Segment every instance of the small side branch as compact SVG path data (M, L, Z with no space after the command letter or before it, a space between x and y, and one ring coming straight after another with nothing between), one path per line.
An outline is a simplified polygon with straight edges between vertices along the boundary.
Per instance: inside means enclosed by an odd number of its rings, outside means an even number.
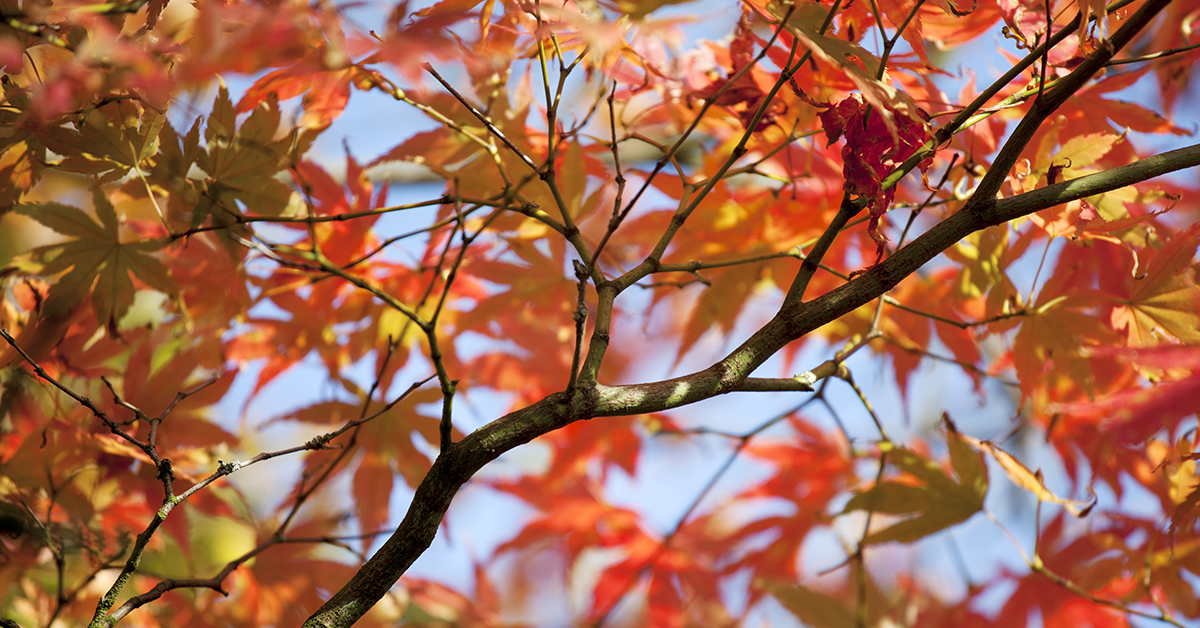
M429 64L425 63L421 66L431 75L461 104L484 125L491 134L500 140L524 163L534 171L538 171L538 167L532 159L517 146L482 112L477 109Z

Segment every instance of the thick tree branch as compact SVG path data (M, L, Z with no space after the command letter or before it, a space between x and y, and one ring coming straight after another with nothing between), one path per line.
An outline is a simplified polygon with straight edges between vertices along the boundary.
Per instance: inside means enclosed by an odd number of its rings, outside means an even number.
M1150 0L1143 5L1107 40L1100 44L1099 48L1085 59L1074 71L1036 99L1031 108L1001 148L990 169L980 182L971 201L983 201L994 198L1010 171L1041 124L1063 104L1074 95L1126 45L1150 23L1172 0Z
M336 593L305 623L305 627L343 627L352 625L368 611L430 545L454 496L464 483L486 464L506 451L585 416L573 416L564 394L555 393L530 406L509 414L472 433L439 455L416 491L409 509L400 525L375 555L359 569L349 583Z
M704 371L659 382L616 386L580 386L570 398L559 392L480 428L441 454L417 489L411 507L396 531L356 575L304 624L306 628L350 626L380 600L431 543L455 494L479 469L503 453L578 420L667 410L742 389L750 373L787 344L879 297L937 255L971 233L1072 200L1107 192L1168 173L1200 165L1200 145L1194 145L1107 171L1070 180L1007 199L972 199L968 206L937 225L861 277L806 303L788 306L727 357Z
M974 232L1067 202L1111 191L1171 172L1200 165L1200 144L1166 153L1107 171L1070 180L1017 196L998 200L975 197L960 211L937 225L891 257L857 279L796 308L780 313L787 326L786 335L798 338L822 325L856 309L896 286L899 282L955 243ZM769 324L760 333L767 330Z

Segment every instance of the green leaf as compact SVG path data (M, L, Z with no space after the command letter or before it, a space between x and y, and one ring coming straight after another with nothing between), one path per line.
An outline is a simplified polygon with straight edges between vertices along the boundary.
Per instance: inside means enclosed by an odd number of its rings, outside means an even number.
M42 133L41 138L50 149L65 156L57 165L60 169L98 176L96 185L121 179L132 170L141 168L144 162L157 152L160 132L165 122L165 117L156 111L145 109L130 101L122 101L86 112L76 124L78 130L62 127L51 127Z
M31 218L48 228L62 235L80 237L103 237L107 235L102 227L98 226L85 212L72 206L52 202L48 203L25 203L17 205L14 210Z
M234 137L236 130L236 115L226 87L223 85L219 87L218 94L214 101L213 109L207 121L205 133L206 143L211 144L219 142L229 142Z
M200 118L197 118L186 135L181 138L169 122L164 124L159 135L159 152L156 160L156 168L155 173L158 179L169 182L172 177L182 179L186 179L191 168L196 162L200 154L199 141Z
M179 295L179 287L164 264L149 254L162 248L167 241L157 240L122 243L115 209L100 189L93 191L93 202L99 224L78 208L56 203L30 203L17 205L14 210L63 235L74 238L66 242L42 247L30 252L20 263L23 269L49 276L63 274L51 289L49 297L55 311L64 311L80 302L92 291L92 304L99 322L111 329L116 329L117 323L132 307L136 290L131 275L153 288L174 297Z
M886 443L882 446L890 463L921 482L917 483L889 481L880 482L868 490L856 494L846 505L843 512L862 510L907 517L885 529L868 535L864 540L865 544L878 544L892 541L909 543L966 520L982 509L988 486L987 472L980 454L972 449L952 427L947 432L950 452L950 460L957 479L946 474L940 465L907 448L894 446Z
M225 89L221 88L215 101L206 129L207 150L198 152L196 164L211 176L210 194L220 199L222 210L231 215L240 215L242 207L256 214L278 216L287 206L293 192L288 185L276 179L275 175L291 165L298 145L304 143L307 137L295 131L275 140L280 121L280 112L277 101L273 98L255 108L240 129L235 130L236 122L233 106ZM201 222L209 213L201 211L193 216L193 227ZM215 220L219 211L212 212Z
M946 420L951 432L948 436L948 443L951 465L959 479L961 486L970 490L972 495L977 495L981 498L986 495L989 479L982 455L965 439L955 431L947 416Z
M801 586L789 586L767 585L768 590L786 608L806 625L816 628L853 628L856 624L854 615L844 604L826 594Z

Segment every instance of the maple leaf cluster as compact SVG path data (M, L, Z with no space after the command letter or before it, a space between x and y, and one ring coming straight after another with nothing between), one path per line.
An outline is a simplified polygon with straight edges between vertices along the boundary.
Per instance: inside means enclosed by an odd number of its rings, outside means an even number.
M841 155L843 161L844 189L848 193L867 198L870 215L868 234L879 244L875 264L882 258L887 239L879 230L879 221L891 204L895 194L895 187L883 188L882 182L889 173L919 150L930 138L927 129L928 115L916 107L918 118L896 117L894 111L886 111L871 115L872 110L857 93L819 113L829 145L846 136ZM932 156L921 161L918 166L924 174L932 164ZM895 132L890 146L887 141L888 131ZM890 118L892 125L886 123Z
M1045 626L1197 622L1200 546L1200 214L1186 113L1197 92L1196 5L1186 0L978 0L676 2L456 0L375 7L292 1L0 2L0 86L0 527L0 615L22 626L480 626L1023 625L1034 612ZM993 42L1000 71L960 71L963 46ZM727 28L721 39L695 41L693 19Z

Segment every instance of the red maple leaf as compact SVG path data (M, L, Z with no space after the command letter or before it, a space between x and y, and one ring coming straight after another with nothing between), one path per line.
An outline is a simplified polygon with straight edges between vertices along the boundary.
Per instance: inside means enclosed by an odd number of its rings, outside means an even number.
M843 159L844 189L848 193L867 198L870 217L868 232L878 245L876 263L881 259L886 238L878 229L879 220L893 199L895 187L884 189L880 182L900 164L915 153L930 137L927 124L928 116L923 110L913 107L919 118L902 115L894 115L894 111L880 112L866 104L860 94L854 93L835 105L828 106L819 116L824 126L828 146L845 136L846 141L841 153ZM932 159L926 159L918 165L924 174L932 163ZM895 135L889 131L888 118L895 122Z

